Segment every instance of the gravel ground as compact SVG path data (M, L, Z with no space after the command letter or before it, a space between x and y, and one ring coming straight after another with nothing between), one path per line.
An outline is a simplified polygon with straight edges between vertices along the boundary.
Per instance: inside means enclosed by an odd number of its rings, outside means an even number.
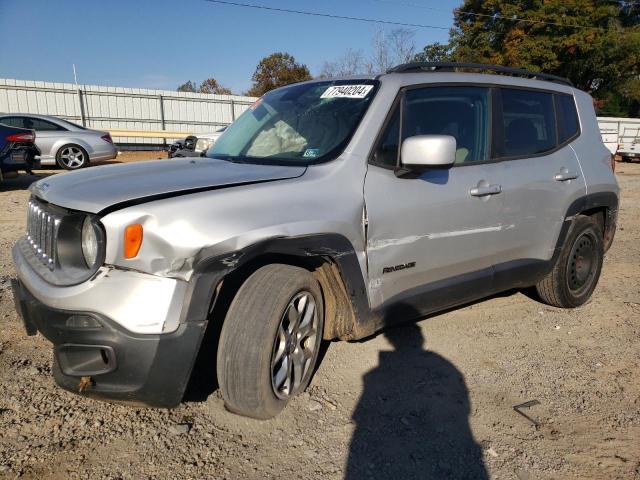
M362 342L330 344L310 388L274 420L259 422L227 413L217 392L204 401L184 403L174 410L141 409L101 403L57 389L51 377L51 346L42 336L26 337L13 308L9 280L14 274L9 249L24 230L26 190L33 177L23 176L0 185L0 478L188 478L253 479L289 477L340 479L381 478L456 478L549 479L586 478L621 479L640 478L640 218L640 164L618 164L618 177L623 193L617 237L606 259L601 281L591 302L577 310L561 310L543 305L519 292L512 292L387 332ZM531 420L517 413L513 407L533 399L540 403L522 410ZM125 161L154 153L119 157Z

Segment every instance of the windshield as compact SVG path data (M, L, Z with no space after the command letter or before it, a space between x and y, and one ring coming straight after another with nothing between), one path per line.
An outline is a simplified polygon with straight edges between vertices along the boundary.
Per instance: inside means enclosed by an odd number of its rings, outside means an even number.
M259 99L231 125L207 152L208 157L226 159L239 162L296 165L315 163L335 158L344 148L356 129L375 93L376 80L322 81L295 85L270 92Z

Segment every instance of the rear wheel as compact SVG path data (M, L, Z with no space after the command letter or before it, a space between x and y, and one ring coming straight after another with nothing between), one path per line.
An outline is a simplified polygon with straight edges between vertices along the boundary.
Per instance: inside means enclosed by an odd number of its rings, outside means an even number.
M271 418L280 412L292 397L301 392L308 386L317 360L323 329L323 302L319 285L311 273L301 268L282 264L272 264L259 269L246 280L237 293L229 309L220 336L217 361L217 372L220 389L228 409L236 413L260 419Z
M544 302L557 307L566 308L572 308L584 304L591 296L597 284L601 271L604 254L603 235L599 226L586 216L580 216L576 219L561 253L558 257L553 269L547 276L536 285L537 292Z
M67 170L74 170L89 166L89 156L85 149L78 145L70 144L60 148L56 156L56 160L59 166Z

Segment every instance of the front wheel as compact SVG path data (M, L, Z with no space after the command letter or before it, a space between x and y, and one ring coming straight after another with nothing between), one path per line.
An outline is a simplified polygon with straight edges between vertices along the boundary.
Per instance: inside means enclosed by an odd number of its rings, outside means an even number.
M599 226L586 216L580 216L576 219L563 248L557 259L552 271L536 285L537 292L543 301L550 305L563 308L573 308L584 304L591 296L597 284L601 271L604 256L603 235Z
M301 268L282 264L272 264L259 269L246 280L237 293L230 307L221 331L217 360L217 372L220 389L228 409L236 413L260 419L268 419L278 414L293 396L303 391L309 384L318 357L323 331L323 301L319 284L310 272Z

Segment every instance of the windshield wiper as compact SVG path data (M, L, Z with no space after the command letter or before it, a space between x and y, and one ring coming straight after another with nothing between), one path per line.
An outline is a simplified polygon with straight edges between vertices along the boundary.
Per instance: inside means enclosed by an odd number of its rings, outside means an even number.
M258 157L226 155L214 155L209 158L211 159L217 159L239 164L265 165L282 166L307 166L306 164L296 160L297 159L291 159L279 157Z
M248 163L246 160L247 157L240 156L226 155L214 155L210 157L207 158L214 159L215 159L227 161L233 163Z

